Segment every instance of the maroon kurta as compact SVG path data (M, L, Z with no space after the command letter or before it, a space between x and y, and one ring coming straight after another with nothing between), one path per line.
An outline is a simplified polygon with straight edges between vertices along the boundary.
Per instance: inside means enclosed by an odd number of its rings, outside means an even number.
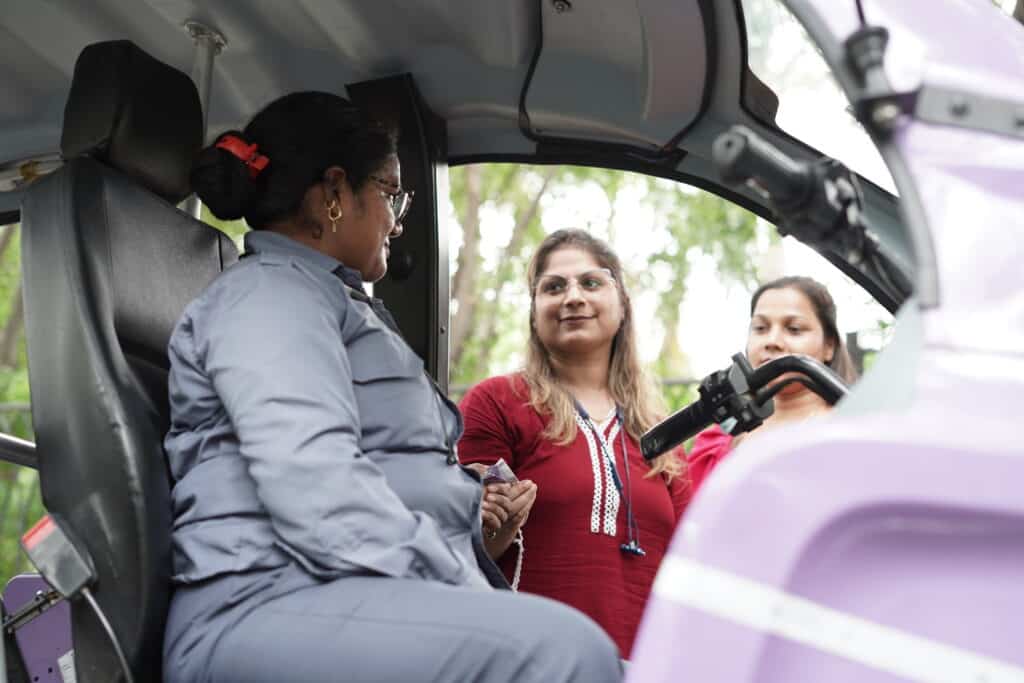
M703 481L712 470L731 450L733 437L727 434L716 424L700 433L696 438L687 457L687 472L690 478L691 486L691 494L696 492Z
M526 384L519 374L492 378L478 384L464 398L460 406L465 418L465 432L458 445L462 462L491 463L503 457L520 479L530 479L538 485L538 496L523 531L525 552L519 590L551 597L580 609L605 629L616 642L624 659L629 657L634 637L653 581L676 524L690 498L685 476L667 484L662 476L644 478L649 471L635 440L625 435L631 476L627 482L618 420L606 425L602 435L614 455L624 494L619 496L598 442L591 430L579 428L573 443L559 447L541 435L548 421L529 406ZM626 494L628 490L645 557L622 553L619 546L628 540ZM498 562L511 581L516 561L517 547L511 546Z

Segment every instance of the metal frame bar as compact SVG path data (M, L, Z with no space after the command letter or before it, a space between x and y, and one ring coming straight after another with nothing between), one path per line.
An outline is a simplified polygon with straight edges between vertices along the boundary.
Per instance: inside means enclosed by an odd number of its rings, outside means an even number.
M38 469L38 461L36 447L35 443L4 433L0 433L0 460L12 463L21 466Z
M195 47L192 78L196 85L203 114L203 133L204 145L207 131L209 106L215 58L228 43L220 32L196 20L188 20L183 24L193 40ZM185 211L197 219L201 219L202 204L196 195L191 195L185 202Z

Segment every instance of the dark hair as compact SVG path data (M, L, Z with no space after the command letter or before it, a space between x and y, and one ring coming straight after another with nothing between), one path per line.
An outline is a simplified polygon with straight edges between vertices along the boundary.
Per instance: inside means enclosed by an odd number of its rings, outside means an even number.
M276 221L295 215L307 190L321 179L330 166L339 166L345 170L347 181L353 189L359 189L371 174L396 152L396 133L380 125L368 122L358 108L346 99L329 93L308 91L289 94L272 102L255 115L243 132L227 131L216 138L218 142L228 135L238 136L247 145L258 145L258 154L268 157L268 165L253 177L245 160L215 144L202 150L193 165L190 179L194 191L216 216L227 221L243 217L251 228L260 229Z
M847 383L851 383L857 379L857 373L843 340L838 331L836 306L832 297L825 286L811 278L803 276L786 276L763 284L752 295L750 306L750 315L753 316L757 304L762 294L767 290L792 288L804 294L810 302L823 329L826 340L832 342L834 346L833 356L827 365Z

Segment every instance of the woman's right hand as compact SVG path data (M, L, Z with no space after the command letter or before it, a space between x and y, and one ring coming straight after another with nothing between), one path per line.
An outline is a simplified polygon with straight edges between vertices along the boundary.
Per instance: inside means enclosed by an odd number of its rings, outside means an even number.
M512 485L509 494L508 521L501 527L510 529L513 536L526 522L536 500L538 488L532 480L522 480Z

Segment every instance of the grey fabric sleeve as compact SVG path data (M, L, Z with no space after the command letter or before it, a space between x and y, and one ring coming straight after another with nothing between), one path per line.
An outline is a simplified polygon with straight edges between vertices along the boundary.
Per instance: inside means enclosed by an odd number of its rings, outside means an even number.
M330 301L324 286L291 264L255 267L215 312L219 319L204 339L195 339L198 360L207 370L239 437L240 450L283 549L304 564L314 574L328 579L342 572L367 571L393 577L428 578L455 585L465 582L469 568L451 548L432 517L406 508L372 460L359 451L360 416L353 391L351 366L340 331L349 308Z

